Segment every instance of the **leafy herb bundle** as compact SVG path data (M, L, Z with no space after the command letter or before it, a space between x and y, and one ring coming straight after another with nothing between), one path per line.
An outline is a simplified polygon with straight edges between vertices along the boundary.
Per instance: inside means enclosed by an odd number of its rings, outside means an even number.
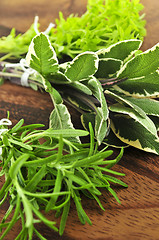
M80 17L74 14L72 14L65 20L61 11L59 15L59 19L55 19L56 25L49 34L49 38L53 47L55 48L58 58L63 58L64 55L67 55L73 58L78 54L87 51L96 51L102 48L108 47L112 44L122 40L137 38L142 40L146 33L145 26L144 14L141 15L139 14L143 7L139 0L96 0L88 0L87 9L85 13ZM16 29L12 29L10 35L6 37L2 37L0 40L0 53L7 53L6 57L12 57L21 58L21 54L26 54L28 50L28 47L32 39L36 34L33 24L26 33L16 35L15 30Z
M50 127L57 129L73 128L69 112L63 100L77 109L81 114L81 119L83 126L87 129L90 121L94 128L96 138L99 145L103 142L109 145L120 147L130 145L148 152L159 154L159 139L157 133L159 126L159 105L158 101L159 91L159 77L158 70L159 64L158 60L159 52L159 44L144 52L138 52L142 42L139 40L127 40L119 42L105 49L94 52L87 51L76 56L72 61L59 64L56 54L47 36L42 33L33 38L26 57L26 61L25 65L30 67L32 72L29 78L29 83L34 88L39 86L49 93L54 103L54 109L50 116ZM15 80L20 82L21 77L23 73L21 65L10 65L1 63L3 71L0 74L3 77L20 77ZM24 69L27 73L30 69Z
M113 151L105 149L99 150L94 140L94 134L90 123L90 144L81 144L70 142L69 137L79 137L88 135L87 131L70 129L60 130L55 130L51 129L43 130L36 130L44 126L40 124L35 124L23 126L24 120L20 120L13 128L8 129L8 125L12 124L7 118L0 121L1 127L0 131L1 163L1 167L0 176L5 175L5 182L0 191L0 206L4 203L9 195L10 199L10 205L0 225L0 230L5 229L2 233L0 239L4 238L15 224L20 220L22 228L16 239L31 239L34 233L41 239L45 239L36 228L36 224L42 222L51 229L58 231L54 221L50 221L43 215L41 209L46 212L55 211L57 217L61 216L59 234L62 235L65 227L70 208L71 198L74 201L79 218L82 224L88 223L91 224L91 221L83 209L81 201L81 193L91 199L95 199L101 208L104 209L99 199L101 193L99 188L105 188L113 195L118 202L120 202L116 194L110 185L111 182L127 187L126 184L110 175L124 176L125 175L109 169L122 158L123 149L120 153L114 160L106 160L106 158L112 155ZM43 138L43 143L40 142Z

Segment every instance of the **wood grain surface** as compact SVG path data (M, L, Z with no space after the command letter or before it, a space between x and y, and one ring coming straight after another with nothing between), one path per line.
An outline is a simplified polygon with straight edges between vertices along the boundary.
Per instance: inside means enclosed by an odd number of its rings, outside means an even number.
M122 204L115 203L117 202L104 190L101 200L105 208L105 212L100 209L94 201L83 198L83 205L94 226L83 225L79 222L74 205L72 204L64 235L61 237L56 233L47 228L43 225L38 226L39 231L49 240L57 239L68 240L85 240L89 239L96 240L159 240L159 157L153 154L149 154L132 148L127 148L123 158L118 165L114 169L125 173L127 177L121 178L129 185L128 189L114 187ZM37 0L4 0L0 0L0 30L0 35L7 35L10 28L14 27L20 31L24 31L29 28L36 14L40 16L41 28L45 29L50 21L53 21L58 15L59 10L63 11L66 17L72 12L82 14L86 8L86 0ZM44 123L48 128L48 117L53 107L49 96L44 93L36 92L31 89L13 85L7 82L0 88L0 118L6 117L6 112L9 110L11 119L15 124L19 119L24 118L26 123ZM145 7L144 12L146 12L147 28L147 34L142 48L145 50L151 47L159 41L159 4L158 0L141 0ZM21 226L16 226L7 237L7 240L14 240ZM6 203L0 210L0 221L5 212L8 204ZM74 123L78 125L79 121L79 116L74 112L73 117ZM49 218L54 219L53 213ZM0 184L4 184L2 178Z

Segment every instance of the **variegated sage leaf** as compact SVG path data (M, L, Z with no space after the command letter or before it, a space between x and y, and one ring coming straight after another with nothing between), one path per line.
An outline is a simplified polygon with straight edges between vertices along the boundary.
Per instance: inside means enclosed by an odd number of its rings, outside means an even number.
M28 52L26 56L26 60L28 65L42 75L43 77L48 79L51 74L57 72L59 67L58 62L55 51L51 45L49 38L43 33L41 33L39 34L33 38L31 44L30 44Z
M154 99L146 98L139 98L125 97L125 99L132 103L133 104L134 104L140 108L148 115L156 116L159 117L159 101Z
M150 132L144 125L140 124L140 122L136 121L136 120L125 115L126 116L119 114L114 114L114 115L111 119L111 127L116 136L122 141L136 148L143 150L147 152L151 152L157 154L159 154L159 138L155 135Z
M145 76L154 72L158 69L159 63L158 65L159 51L159 43L158 43L150 49L142 53L141 53L134 57L125 64L123 66L120 70L117 75L118 78L124 78L126 77L130 79L131 78L136 78L140 77Z
M119 103L122 104L126 105L130 107L136 111L140 116L144 118L146 117L146 113L143 111L142 107L140 107L132 101L130 100L133 98L126 98L125 96L118 93L118 94L114 92L109 90L105 90L105 92L104 92L106 96L109 96Z
M88 95L92 95L92 90L91 92L90 88L87 87L86 84L82 84L84 83L77 81L73 81L75 82L71 82L70 85L71 86L77 90L78 90Z
M103 89L100 82L94 77L93 78L89 80L88 85L88 86L91 90L93 94L98 100L101 106L102 107L98 107L101 108L101 114L103 119L106 120L108 119L108 115L109 113L105 97L103 91Z
M99 145L101 145L101 144L103 140L106 136L108 130L107 125L107 121L103 119L101 111L101 108L97 109L99 110L98 114L96 114L95 121L95 136Z
M114 86L114 89L125 94L126 95L134 97L141 98L145 97L150 98L159 97L159 75L158 71L153 72L155 73L149 74L145 76L134 78L127 79L127 80L123 82L118 84L119 85Z
M134 39L130 39L132 40L126 40L118 42L105 49L100 49L102 50L97 51L97 53L100 59L103 58L113 58L118 59L123 61L127 58L131 56L141 47L142 41L140 40Z
M55 130L60 129L74 129L73 124L72 124L70 115L67 108L64 104L57 104L53 110L50 115L49 127L55 129ZM71 139L73 140L71 141L80 142L79 138L77 137Z
M124 147L128 147L129 145L120 140L114 133L112 130L113 129L110 129L109 134L103 141L103 143L107 144L106 145L118 148Z
M121 60L112 58L103 58L99 60L99 66L97 72L95 73L95 77L99 78L100 79L114 77L121 67L121 66L123 62Z
M98 65L99 59L96 53L92 52L85 52L76 56L68 66L67 64L67 67L65 71L65 74L68 79L73 82L76 81L82 81L88 79L92 76L94 75L98 68Z
M142 117L134 111L135 110L128 107L126 107L118 103L116 104L114 104L110 106L110 111L118 113L120 113L120 115L124 117L124 115L127 115L129 119L130 118L134 119L135 122L137 122L146 129L157 138L157 133L156 128L154 124L151 119L147 116L144 118Z

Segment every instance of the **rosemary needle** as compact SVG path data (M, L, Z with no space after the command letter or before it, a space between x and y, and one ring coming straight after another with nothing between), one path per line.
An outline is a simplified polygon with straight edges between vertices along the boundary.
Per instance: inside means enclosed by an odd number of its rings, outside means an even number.
M100 201L99 196L101 195L100 188L104 188L111 193L118 202L120 202L115 192L110 186L110 182L116 183L127 188L127 185L114 177L104 174L103 171L115 175L124 176L124 174L110 170L111 165L114 165L122 156L122 151L116 159L112 160L104 160L114 152L106 149L102 150L97 149L92 126L90 125L90 143L86 144L70 142L69 138L73 135L79 137L88 135L88 131L77 130L71 129L71 132L67 129L62 131L50 129L46 130L36 130L43 125L36 124L23 126L24 121L20 120L12 129L5 125L0 125L1 129L7 129L0 134L0 145L2 152L0 159L1 163L1 169L0 176L5 175L5 182L0 191L0 201L1 206L6 201L7 195L10 199L10 205L0 225L0 229L2 233L0 240L4 238L20 218L22 229L15 239L32 239L34 233L41 239L46 239L35 227L35 223L42 222L48 227L62 235L66 226L71 201L74 200L79 219L82 224L87 223L92 224L88 216L84 210L81 201L82 193L91 199L95 199L101 209L104 209ZM57 217L61 215L59 230L56 225L56 222L49 220L42 214L41 210L50 211L54 211ZM42 137L44 140L43 144L39 143ZM10 215L13 211L13 217L9 220ZM55 151L55 146L58 151Z

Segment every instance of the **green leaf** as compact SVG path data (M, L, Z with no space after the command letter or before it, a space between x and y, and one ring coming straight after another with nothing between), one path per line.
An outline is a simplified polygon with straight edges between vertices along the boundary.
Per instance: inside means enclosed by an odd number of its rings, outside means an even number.
M66 77L72 81L72 82L77 81L82 81L88 79L92 76L94 75L98 68L98 62L99 60L97 55L93 52L84 52L75 57L72 61L67 67L65 73Z
M73 129L73 125L71 121L71 118L66 106L63 104L57 104L55 107L55 108L52 112L50 116L50 122L49 127L55 129L55 130L58 129Z
M125 99L134 104L144 111L147 115L150 115L159 117L159 101L154 99L144 98L139 98L125 97Z
M50 77L49 75L49 80L51 83L60 84L67 84L71 82L66 76L65 74L59 71L58 71L54 73L51 73Z
M97 110L95 120L95 135L99 145L101 144L106 135L107 131L107 125L108 113L109 113L106 101L101 84L100 83L96 78L91 78L93 79L89 80L88 85L92 91L94 96L96 97L101 105L101 107L98 107Z
M150 49L140 54L139 54L126 63L120 70L117 75L119 79L120 78L126 78L124 77L131 78L135 78L145 76L154 72L158 69L159 63L158 65L159 49L159 43L158 43Z
M70 207L70 201L68 201L65 205L63 209L63 211L60 224L59 233L61 237L63 233L66 225L67 218L69 213Z
M145 151L150 152L157 154L159 154L159 140L157 136L153 134L139 122L135 121L133 118L125 117L127 116L122 116L119 114L115 114L112 118L111 126L113 131L120 140L134 147Z
M99 60L99 66L97 72L95 73L95 77L100 78L98 79L105 78L109 78L115 75L116 75L117 71L121 68L122 64L122 61L118 59L112 58L103 58Z
M64 137L69 137L74 136L72 137L79 136L86 136L90 133L84 130L73 129L69 128L71 129L61 129L57 130L57 129L55 130L50 128L46 130L43 135L46 136L51 136L49 137L53 136L51 137L56 136L54 137L61 135Z
M84 84L80 82L76 81L74 83L73 81L70 85L74 88L88 95L92 95L92 91Z
M133 108L140 116L144 118L146 117L146 113L145 112L142 108L143 107L139 107L138 104L134 104L136 103L130 100L133 98L126 98L124 95L118 94L112 91L106 90L104 93L107 95L105 96L109 96L111 97L121 104L127 105L129 107Z
M106 136L107 132L107 121L103 119L102 114L97 114L95 118L95 136L97 140L99 145L101 145L101 144L103 140ZM100 113L100 108L99 111Z
M55 106L54 105L55 109L58 105L64 105L62 104L63 102L62 98L60 94L55 88L51 87L51 90L50 88L49 93Z
M55 183L53 190L53 193L57 193L60 192L60 191L62 187L62 181L63 177L62 173L60 169L58 169ZM56 196L52 196L48 202L48 204L46 206L45 211L47 212L51 210L55 205L56 202L58 198L58 195L54 195Z
M128 147L129 145L120 140L113 132L111 128L109 134L103 141L103 143L107 144L106 145L118 148L124 147Z
M24 123L24 119L21 119L11 130L10 132L13 133L17 132L22 126Z
M152 134L157 137L157 133L155 125L153 123L149 117L147 116L144 118L142 117L133 110L134 109L129 108L117 103L118 104L114 104L110 106L110 111L118 113L123 114L123 118L124 117L124 113L125 114L133 119L141 125L148 131Z
M159 131L159 117L153 116L149 116L151 120L152 120L156 127L157 131Z
M123 82L118 84L118 86L114 86L114 89L125 94L126 95L140 98L143 97L153 97L151 98L158 97L159 95L159 72L157 71L153 73L148 75L136 78L130 78Z
M18 172L24 163L25 162L29 159L30 155L26 153L25 153L19 157L13 164L10 168L9 173L12 179L18 174Z
M92 90L93 94L98 100L101 105L100 110L101 108L101 114L103 119L106 120L108 119L108 115L109 113L105 97L103 91L103 89L100 83L96 78L93 78L89 80L88 85L91 90Z
M139 49L143 41L135 39L131 39L129 40L120 41L116 43L105 49L100 49L102 50L97 51L97 53L100 59L107 58L113 58L118 59L123 61L127 58L131 56L135 53L135 51Z
M31 192L35 190L37 185L38 185L38 184L46 174L46 167L44 164L33 177L26 186L25 189L27 191L29 190Z
M51 74L57 72L58 70L58 62L55 51L51 45L49 38L43 33L41 33L36 36L33 39L29 47L29 50L26 57L27 64L41 74L44 78L48 78Z
M22 147L25 149L29 150L33 150L32 146L29 145L25 143L25 145L23 142L15 140L11 138L10 137L9 142L10 142L15 145Z

